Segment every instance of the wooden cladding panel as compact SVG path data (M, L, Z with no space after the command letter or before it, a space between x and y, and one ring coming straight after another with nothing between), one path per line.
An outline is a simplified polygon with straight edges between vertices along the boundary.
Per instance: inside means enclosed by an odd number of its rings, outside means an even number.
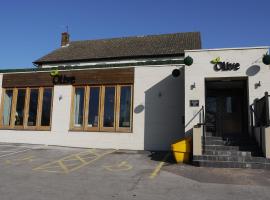
M64 75L68 77L75 76L75 83L72 85L85 85L89 84L93 85L98 84L114 84L116 83L121 84L134 83L134 68L126 68L124 69L105 69L89 70L59 71L60 75ZM32 87L45 86L49 87L53 86L53 79L50 75L50 72L33 72L29 73L3 74L3 81L2 88L17 87Z

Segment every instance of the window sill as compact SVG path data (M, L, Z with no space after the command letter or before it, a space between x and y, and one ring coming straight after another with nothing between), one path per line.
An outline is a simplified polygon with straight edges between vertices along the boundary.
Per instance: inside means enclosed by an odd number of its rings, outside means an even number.
M39 129L27 128L0 128L0 130L6 130L21 131L51 131L51 128L43 128Z
M109 131L103 130L86 130L80 129L82 130L76 129L74 129L72 128L67 131L72 132L77 132L92 133L103 133L118 134L116 133L123 134L128 134L133 133L132 131L128 130L123 130L113 131L107 130Z

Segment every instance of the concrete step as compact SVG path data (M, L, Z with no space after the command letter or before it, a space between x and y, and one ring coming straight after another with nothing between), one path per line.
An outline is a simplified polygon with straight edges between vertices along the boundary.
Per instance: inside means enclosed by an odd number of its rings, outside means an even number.
M250 163L263 163L270 164L270 160L263 157L256 157L246 156L242 156L232 155L234 156L222 155L224 156L220 155L216 156L217 155L203 155L201 156L193 156L193 160L208 161L226 161L233 162Z
M244 168L261 169L265 169L270 170L270 163L265 163L247 162L222 161L218 161L194 160L193 163L196 166L207 167L224 168Z
M252 156L252 152L248 151L235 151L237 150L233 151L235 150L229 151L217 151L207 150L209 151L204 151L204 155L213 155L228 156L247 156L251 157Z
M203 150L208 151L210 150L215 151L215 150L228 151L234 150L237 151L258 151L258 149L257 145L251 145L239 146L235 146L219 145L204 145L203 148Z
M244 146L251 145L257 145L255 141L249 141L251 140L243 141L231 141L221 140L205 139L207 140L203 140L203 144L206 145L222 145L233 146L237 146L246 145Z

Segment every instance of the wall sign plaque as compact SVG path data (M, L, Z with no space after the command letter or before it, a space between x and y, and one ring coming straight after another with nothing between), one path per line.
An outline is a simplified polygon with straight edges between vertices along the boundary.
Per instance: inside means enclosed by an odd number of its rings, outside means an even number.
M199 107L199 100L190 100L190 107Z

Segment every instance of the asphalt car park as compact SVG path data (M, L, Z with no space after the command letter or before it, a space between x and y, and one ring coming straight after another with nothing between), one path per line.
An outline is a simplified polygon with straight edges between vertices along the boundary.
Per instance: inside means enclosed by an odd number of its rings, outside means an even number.
M165 152L132 151L109 149L73 148L38 145L14 144L0 143L0 190L1 200L13 199L25 200L40 199L38 200L48 199L52 200L71 199L152 199L242 199L270 199L270 172L262 170L226 169L203 168L199 168L188 165L180 164L175 164L170 154Z

